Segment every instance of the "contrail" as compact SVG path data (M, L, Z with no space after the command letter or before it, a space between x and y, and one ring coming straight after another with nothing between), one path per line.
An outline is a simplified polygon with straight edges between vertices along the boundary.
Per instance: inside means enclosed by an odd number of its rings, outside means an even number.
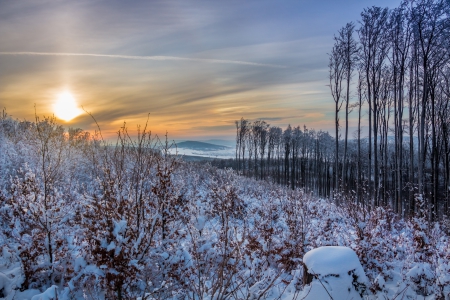
M0 52L0 55L16 55L39 56L82 56L95 57L118 58L122 59L145 60L166 61L170 60L175 61L188 61L208 63L229 64L245 65L262 67L279 68L286 68L286 66L279 65L258 63L243 61L225 60L213 59L191 58L168 56L142 56L120 55L101 54L85 53L70 53L48 52Z

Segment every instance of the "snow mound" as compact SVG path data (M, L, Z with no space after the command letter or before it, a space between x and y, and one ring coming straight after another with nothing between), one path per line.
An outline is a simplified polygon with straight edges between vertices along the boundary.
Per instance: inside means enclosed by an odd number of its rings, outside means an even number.
M331 297L334 299L362 299L368 285L368 280L356 254L352 249L340 246L327 246L314 249L305 254L303 261L306 267L308 274L312 275L312 280L309 285L306 285L301 296L302 299L327 299Z
M361 264L355 252L351 248L340 246L324 246L326 247L321 247L311 250L304 255L303 261L311 274L321 275L323 276L332 274L337 275L353 270L359 271L364 274Z

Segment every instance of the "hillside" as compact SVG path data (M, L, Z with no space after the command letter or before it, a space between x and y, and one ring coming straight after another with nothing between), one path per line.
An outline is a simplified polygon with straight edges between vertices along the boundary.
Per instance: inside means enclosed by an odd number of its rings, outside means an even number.
M66 135L63 128L50 119L24 126L7 118L0 122L0 248L0 294L5 299L161 299L249 299L286 300L303 299L308 296L310 285L303 285L303 256L309 251L321 246L347 246L355 251L369 281L358 288L363 299L417 299L426 294L428 299L444 299L450 290L450 246L446 224L428 223L425 215L417 214L413 218L402 220L388 208L379 207L369 212L349 198L342 196L338 199L340 204L279 185L243 177L230 170L219 170L210 166L184 162L175 156L161 154L167 151L144 151L140 148L151 144L151 137L143 136L140 144L120 140L116 147L105 147L98 141L81 132L75 136ZM348 299L345 289L334 299Z
M211 151L226 150L230 148L230 147L219 145L204 142L194 141L185 141L183 142L176 143L176 144L178 148L194 150L205 151Z

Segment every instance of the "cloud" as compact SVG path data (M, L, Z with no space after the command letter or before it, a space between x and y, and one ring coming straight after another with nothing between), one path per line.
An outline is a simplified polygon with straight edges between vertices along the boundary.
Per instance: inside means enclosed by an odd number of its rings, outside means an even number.
M213 59L197 58L192 58L169 56L143 56L121 55L100 54L88 53L75 53L53 52L0 52L0 55L16 55L39 56L79 56L96 57L115 58L124 59L143 60L166 61L186 61L206 63L225 64L232 64L254 66L260 67L279 68L286 68L286 66L270 64L257 63L244 61L228 60Z
M25 0L18 2L3 2L0 11L0 101L15 117L32 119L36 103L38 115L52 115L51 108L57 94L64 90L70 90L80 104L93 114L99 123L105 136L113 136L124 120L133 129L146 121L147 113L151 113L149 124L153 131L163 135L167 129L172 137L235 136L234 121L243 117L250 120L263 119L272 125L284 128L289 124L305 124L317 128L333 128L333 108L327 85L327 53L332 45L334 29L325 31L311 23L331 27L320 15L311 13L308 5L298 2L283 6L264 1L213 3L201 1L136 1L131 5L120 0L102 1L43 1ZM96 129L91 118L85 114L66 124L89 130ZM326 112L324 117L307 113Z
M258 118L258 120L261 119L259 120L270 121L282 121L287 119L298 118L299 116L297 115L295 116L291 116L275 117L264 117Z
M217 132L218 131L224 131L232 129L235 129L235 125L234 124L232 125L220 125L202 126L195 126L191 128L194 130L211 131Z

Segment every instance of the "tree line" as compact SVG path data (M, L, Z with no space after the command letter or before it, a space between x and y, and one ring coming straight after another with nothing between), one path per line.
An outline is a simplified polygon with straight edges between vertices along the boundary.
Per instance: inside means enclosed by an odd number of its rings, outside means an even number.
M333 161L332 144L334 139L326 132L309 129L304 126L302 131L301 126L293 127L289 126L284 130L277 126L271 126L263 120L250 121L243 118L235 122L236 128L236 154L234 166L241 174L259 179L270 179L279 184L288 185L293 189L300 188L315 192L321 196L330 196L333 189L332 182L332 174L329 170Z

